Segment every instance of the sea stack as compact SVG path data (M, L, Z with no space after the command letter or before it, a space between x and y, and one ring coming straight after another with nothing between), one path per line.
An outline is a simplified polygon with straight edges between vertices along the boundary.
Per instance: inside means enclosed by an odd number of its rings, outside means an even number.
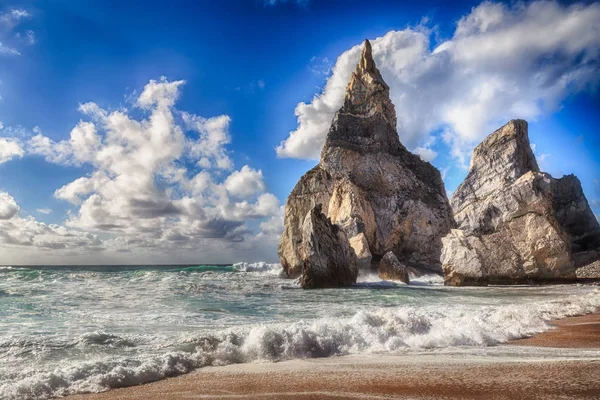
M522 120L512 120L489 136L474 150L468 175L452 196L451 204L458 227L443 239L444 247L441 259L446 285L470 285L540 283L555 283L575 281L578 253L594 254L588 246L596 241L599 228L598 223L588 204L579 181L573 174L557 179L540 171L529 142L527 121Z
M363 53L346 89L343 105L335 115L323 148L319 164L302 177L287 199L284 221L284 231L279 246L279 255L284 269L291 278L300 275L307 261L300 250L303 242L302 227L307 215L317 203L322 205L321 211L332 223L343 230L361 267L375 266L387 252L392 252L402 264L411 267L441 272L440 256L442 247L441 238L449 233L454 224L444 185L438 170L407 150L400 141L397 133L395 108L390 99L389 90L374 62L370 42L365 40Z
M300 248L300 255L303 261L300 283L303 288L321 288L349 286L356 281L358 272L356 256L348 241L344 231L332 223L322 212L322 205L318 204L310 210L306 216L302 226L302 242Z

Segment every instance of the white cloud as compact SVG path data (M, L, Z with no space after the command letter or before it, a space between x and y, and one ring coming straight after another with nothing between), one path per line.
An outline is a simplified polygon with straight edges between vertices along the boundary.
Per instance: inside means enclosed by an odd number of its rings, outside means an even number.
M31 16L26 10L18 9L13 9L0 15L0 55L4 54L7 55L19 55L21 54L18 49L10 45L3 43L2 40L15 38L20 39L22 36L21 32L18 32L14 35L10 33L22 20ZM35 33L28 29L25 33L25 39L28 44L35 44Z
M0 15L0 26L5 30L12 30L15 26L19 24L20 21L31 16L26 10L20 9L13 9L9 11L1 14Z
M21 146L18 140L14 139L0 138L0 164L4 163L16 157L21 157L24 155L24 151Z
M160 81L150 80L137 100L137 105L142 108L149 109L154 106L161 107L170 107L174 105L180 94L179 87L186 82L182 80L171 82L167 81L166 77L162 76Z
M62 141L57 143L40 133L30 138L27 144L28 153L43 156L48 162L68 164L76 162L72 159L73 151L69 141Z
M41 223L30 216L22 218L18 214L20 208L12 196L5 192L0 192L0 246L4 247L3 253L8 248L27 246L32 248L41 249L69 249L78 252L101 249L101 242L96 235L91 234L68 229L58 225Z
M419 155L422 160L429 162L433 161L437 156L439 154L433 150L429 148L425 147L416 147L413 152L418 155Z
M43 135L38 129L27 145L29 153L40 155L50 162L67 165L90 165L93 171L55 190L55 197L69 202L78 208L65 222L66 228L87 232L109 234L110 238L102 242L102 248L109 251L197 249L211 245L206 240L216 240L234 246L263 233L259 228L251 228L248 223L255 219L257 227L280 214L281 204L275 196L267 192L261 171L246 165L236 171L225 146L232 140L229 134L230 117L224 115L206 118L176 109L175 105L184 81L169 81L162 77L160 81L150 81L134 103L142 110L142 117L123 109L113 111L105 110L93 102L80 105L80 111L90 117L92 121L80 121L71 132L69 139L56 142Z
M564 98L570 94L595 86L599 82L600 42L600 3L563 6L555 2L539 1L526 4L518 3L512 6L487 2L480 4L458 22L453 38L430 50L432 32L422 28L390 32L372 42L374 58L391 90L391 96L398 115L398 130L401 141L411 150L420 147L435 130L444 129L443 140L451 146L452 155L464 164L475 144L512 117L534 120L557 109ZM357 63L362 47L360 43L342 54L337 61L322 93L316 95L310 103L298 103L295 112L299 125L276 149L278 156L317 160L334 114L341 106L346 85Z
M241 198L246 198L265 190L265 185L263 180L262 170L255 170L246 165L239 171L235 171L227 177L224 184L229 194L234 197Z
M229 116L225 115L209 118L205 118L184 112L181 115L187 129L197 133L199 137L188 139L187 145L191 156L196 159L199 166L205 168L215 168L225 170L229 170L233 168L233 162L229 157L225 146L232 141L228 132L231 120Z
M7 220L12 218L20 209L18 205L12 196L5 192L0 192L0 220Z
M442 169L441 168L440 174L441 172L441 177L443 181L446 181L447 176L449 171L451 167L450 166Z
M277 239L280 237L283 232L284 226L284 218L285 206L280 206L279 213L273 216L268 220L260 224L260 228L262 236L271 236Z
M66 185L60 188L55 191L54 196L59 199L65 200L73 204L77 205L81 204L82 200L81 196L84 196L90 193L94 190L95 182L100 180L100 175L94 180L86 177L82 177L77 179Z
M32 45L36 43L36 41L35 32L31 30L27 30L26 33L26 39L28 43L28 44Z
M47 215L51 213L52 213L52 209L48 208L40 208L35 210L41 214Z
M13 48L3 44L4 43L0 42L0 54L16 55L20 55L20 52L15 48Z
M541 171L547 171L548 169L546 163L546 162L551 155L552 154L538 152L537 145L536 143L531 143L530 147L535 156Z
M310 61L309 66L308 64L308 69L316 75L322 75L327 76L332 72L333 63L326 57L319 57L313 56Z

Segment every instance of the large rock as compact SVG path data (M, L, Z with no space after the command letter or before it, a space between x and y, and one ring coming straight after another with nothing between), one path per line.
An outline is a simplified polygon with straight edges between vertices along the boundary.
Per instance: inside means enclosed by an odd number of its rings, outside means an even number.
M350 246L344 231L332 223L322 212L321 204L312 208L306 216L302 225L302 242L299 249L300 257L302 261L302 273L300 279L300 283L303 288L320 288L349 286L356 281L358 272L356 255Z
M444 247L441 258L446 285L472 285L559 282L576 280L576 265L573 252L582 250L575 244L598 231L599 227L583 193L579 180L573 174L557 180L540 171L530 146L526 120L513 120L489 136L474 150L469 173L452 197L451 202L458 228L443 239Z
M387 252L379 263L378 271L378 275L381 279L388 280L399 280L409 285L409 276L408 272L407 267L400 262L393 252Z
M287 199L284 221L285 228L279 247L281 262L289 276L297 276L303 267L298 251L303 239L299 231L299 222L315 204L322 203L324 213L344 231L361 264L366 265L378 261L388 252L393 251L405 265L441 272L440 255L442 246L441 239L455 226L443 182L437 169L410 152L401 144L397 133L395 109L389 97L389 88L382 78L373 60L370 43L366 40L363 54L347 87L343 106L335 115L317 166L302 177Z

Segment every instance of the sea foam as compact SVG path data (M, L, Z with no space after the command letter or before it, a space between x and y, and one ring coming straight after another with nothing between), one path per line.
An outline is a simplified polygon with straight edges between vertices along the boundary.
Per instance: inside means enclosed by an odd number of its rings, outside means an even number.
M58 362L53 371L41 372L32 367L13 372L11 381L0 385L0 399L39 399L78 393L103 391L108 389L141 384L185 373L207 365L224 365L236 363L264 362L351 354L392 353L409 353L413 351L436 351L464 346L479 347L491 346L513 339L529 336L549 329L549 320L592 312L600 306L600 293L597 289L585 294L565 296L554 300L535 301L523 304L471 307L459 305L412 307L393 307L359 311L348 318L321 318L316 320L287 323L260 324L234 327L210 334L192 334L182 338L174 347L179 349L159 355L131 354L90 357L88 361L78 363ZM81 338L83 345L113 345L122 341L118 336L107 333L94 333Z

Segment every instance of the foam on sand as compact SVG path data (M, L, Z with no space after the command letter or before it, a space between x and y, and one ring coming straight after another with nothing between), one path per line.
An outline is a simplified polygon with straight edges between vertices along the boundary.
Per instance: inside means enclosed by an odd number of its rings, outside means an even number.
M0 399L22 399L45 398L83 392L97 392L115 388L136 385L182 374L204 366L314 358L348 354L403 353L414 351L451 350L460 346L485 347L541 332L550 328L548 321L568 316L592 312L600 306L600 292L595 290L584 295L567 296L556 300L541 301L520 305L483 306L476 311L459 306L414 308L410 307L381 308L373 311L359 311L350 318L324 318L313 321L300 321L290 324L257 324L226 329L214 334L193 334L183 338L176 346L179 350L166 352L158 356L139 353L90 356L85 362L57 362L54 370L41 372L32 367L12 372L12 381L0 385ZM123 339L109 333L97 333L80 339L83 346L126 346L131 344L132 338Z

